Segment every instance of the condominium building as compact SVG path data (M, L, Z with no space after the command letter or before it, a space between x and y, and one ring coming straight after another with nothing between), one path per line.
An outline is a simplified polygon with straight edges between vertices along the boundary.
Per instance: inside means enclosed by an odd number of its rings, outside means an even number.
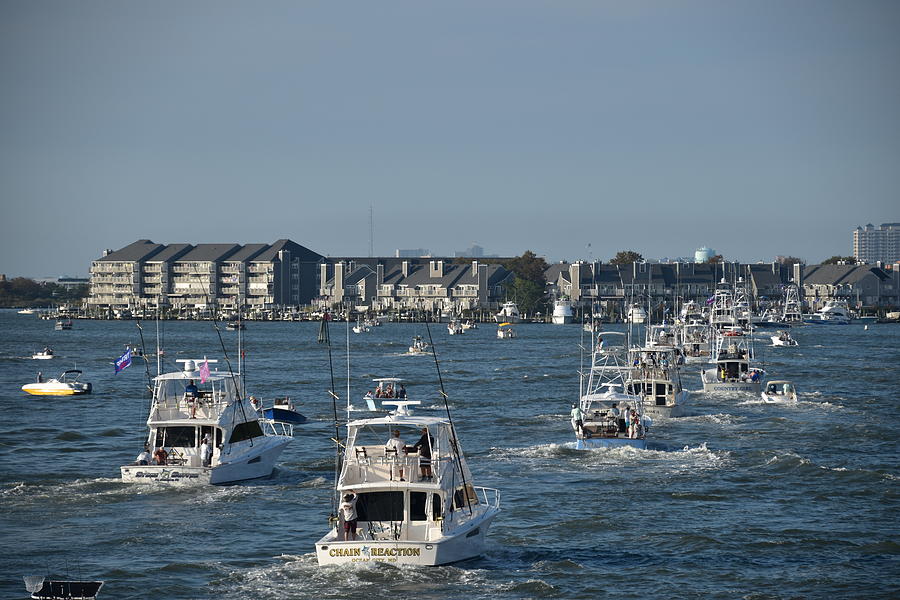
M876 229L872 224L868 224L864 227L857 227L853 233L853 254L858 261L870 264L878 262L889 263L900 261L900 223L885 223Z
M159 244L143 239L116 251L108 250L92 263L88 307L116 311L163 308L235 310L240 304L255 309L265 309L277 306L309 304L318 291L318 264L324 257L290 240L283 239L271 244Z

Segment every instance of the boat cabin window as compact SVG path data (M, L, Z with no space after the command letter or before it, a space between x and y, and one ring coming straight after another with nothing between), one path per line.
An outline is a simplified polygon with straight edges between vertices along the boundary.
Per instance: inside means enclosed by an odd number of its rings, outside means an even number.
M196 428L192 426L171 426L169 427L161 427L157 429L155 447L167 446L186 447L196 447Z
M427 520L426 505L427 493L423 492L410 492L410 521L423 521Z
M392 491L390 492L371 492L359 494L356 506L359 521L404 521L403 513L404 501L402 491Z
M441 496L438 494L433 494L432 499L432 518L436 519L442 516L442 511Z
M256 437L260 437L264 435L260 425L258 421L254 420L235 425L229 440L230 443L235 443Z

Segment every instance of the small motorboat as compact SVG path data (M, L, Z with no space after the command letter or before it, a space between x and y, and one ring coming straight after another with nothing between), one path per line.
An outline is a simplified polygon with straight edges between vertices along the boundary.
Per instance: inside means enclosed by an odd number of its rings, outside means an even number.
M767 383L761 394L762 400L768 403L792 401L797 402L797 395L796 390L792 382L784 380L772 380Z
M498 339L509 339L517 337L516 331L512 328L510 323L500 323L498 326L497 335Z
M30 315L35 314L35 310L30 308L25 308L18 311L17 310L17 314Z
M73 327L73 322L70 320L57 320L55 324L55 330L59 331L66 330L71 330Z
M279 397L274 400L273 408L264 408L263 411L265 418L278 423L287 423L292 425L306 423L307 419L304 415L296 411L294 406L289 397Z
M226 325L226 330L232 331L245 330L246 328L243 322L237 321L229 321Z
M770 337L773 346L798 346L798 342L792 337L788 331L784 330L779 330L775 335Z
M362 321L358 320L356 325L352 329L355 334L366 333L370 331L369 327L364 323Z
M23 385L22 390L31 395L64 396L87 394L91 393L92 389L91 383L78 382L78 378L83 372L77 369L63 371L59 378L52 378L45 382L41 380L41 375L38 376L38 381L34 383Z
M42 351L37 352L32 355L32 359L40 360L44 360L53 359L55 355L53 350L49 347L45 347Z
M87 600L96 598L104 583L103 581L52 580L39 576L25 576L24 579L27 591L31 594L30 598L38 600Z
M448 331L449 335L459 335L464 333L465 328L461 322L456 320L451 320L448 324Z
M421 338L423 337L416 335L413 339L413 343L408 349L409 354L430 354L429 345Z

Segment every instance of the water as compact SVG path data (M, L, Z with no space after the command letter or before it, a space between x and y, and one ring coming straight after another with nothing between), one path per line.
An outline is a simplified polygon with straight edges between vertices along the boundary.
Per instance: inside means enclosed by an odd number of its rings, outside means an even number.
M301 427L272 478L238 485L197 489L150 489L118 482L118 465L134 460L145 438L145 371L140 362L116 376L112 364L127 343L140 342L135 322L76 321L73 331L53 331L53 322L0 310L0 384L5 415L0 430L0 526L3 536L0 598L26 597L21 576L46 573L107 580L101 598L481 598L594 598L608 594L623 597L735 598L900 597L900 528L898 524L897 369L900 364L900 327L889 325L811 326L794 330L799 348L757 347L771 377L794 380L801 395L798 404L764 404L748 396L715 397L702 394L697 365L690 365L683 377L692 394L690 417L655 422L649 449L575 451L567 414L578 389L580 327L522 324L515 340L498 340L489 324L460 336L447 336L445 326L431 325L453 414L477 484L501 489L503 510L490 530L486 556L458 565L427 569L388 567L317 568L312 545L326 530L333 473L328 362L314 323L249 323L246 334L248 389L264 399L286 394L300 400L310 423ZM352 398L359 399L375 376L404 376L411 394L435 410L440 406L434 362L428 357L404 355L413 335L426 333L423 324L387 324L365 335L352 335ZM162 326L167 356L223 358L217 337L210 323L168 322ZM94 385L94 395L69 398L31 398L18 390L41 370L46 378L76 365ZM339 393L345 396L344 324L332 324ZM48 362L25 358L49 343L60 357ZM221 332L230 353L235 354L236 332ZM146 324L147 343L153 344L155 324Z

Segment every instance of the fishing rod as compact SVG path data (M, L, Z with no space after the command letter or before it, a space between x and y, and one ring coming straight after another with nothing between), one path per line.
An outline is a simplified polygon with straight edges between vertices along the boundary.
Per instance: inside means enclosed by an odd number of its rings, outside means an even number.
M241 387L233 371L231 363L221 332L218 322L216 308L211 311L214 330L216 331L233 386L236 391L239 402L237 404L241 411L244 421L248 421L246 413L244 409L244 391ZM206 288L202 287L207 307L212 305ZM232 421L231 425L233 430L236 418L236 411L232 410ZM254 445L252 436L248 438L251 447ZM228 448L229 454L231 449L230 443ZM195 275L198 279L200 275ZM201 278L201 284L203 283Z
M338 496L337 485L340 473L341 463L341 452L340 425L338 419L337 401L339 398L335 392L335 382L332 349L328 328L329 314L326 310L323 315L318 338L318 343L326 345L328 357L331 386L327 393L331 396L332 402L333 414L335 433L333 440L335 443L335 484L333 488L332 508L338 505ZM331 517L335 518L333 512Z
M425 323L426 328L439 381L440 389L440 393L442 397L450 426L451 434L450 440L452 449L456 457L456 463L463 485L464 494L470 514L474 513L468 491L469 486L466 480L458 447L456 432L448 402L448 396L445 391L440 368L427 317Z

